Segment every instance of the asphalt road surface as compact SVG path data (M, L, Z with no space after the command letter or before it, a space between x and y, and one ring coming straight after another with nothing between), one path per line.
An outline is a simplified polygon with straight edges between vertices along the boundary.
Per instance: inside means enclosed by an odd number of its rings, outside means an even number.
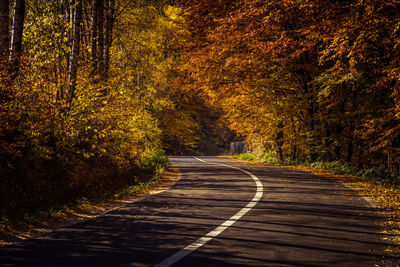
M13 245L0 248L0 266L156 266L222 266L384 266L390 264L381 262L387 259L399 260L387 255L385 241L379 225L383 218L377 209L371 207L365 199L350 189L332 180L284 167L255 165L217 157L170 157L171 164L182 172L182 178L170 189L95 218Z

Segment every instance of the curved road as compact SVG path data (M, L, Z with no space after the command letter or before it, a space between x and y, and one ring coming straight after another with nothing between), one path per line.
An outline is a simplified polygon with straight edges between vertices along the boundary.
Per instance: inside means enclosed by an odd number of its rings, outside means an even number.
M379 223L383 218L376 209L369 207L366 200L353 191L334 181L289 168L251 164L215 157L170 157L171 164L181 170L182 178L170 189L95 218L10 246L0 247L0 266L156 266L166 266L174 262L173 266L382 266L390 264L381 262L387 259L398 262L397 258L386 255L384 237L380 232Z

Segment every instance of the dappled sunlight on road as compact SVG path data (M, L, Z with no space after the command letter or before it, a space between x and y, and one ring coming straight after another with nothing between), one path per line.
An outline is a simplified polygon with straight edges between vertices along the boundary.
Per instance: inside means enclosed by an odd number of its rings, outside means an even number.
M208 243L180 261L177 265L227 266L238 265L249 266L291 265L314 266L355 263L365 265L380 261L383 256L390 258L385 251L386 246L378 224L383 218L376 208L368 207L363 199L353 191L333 181L285 168L269 166L260 167L221 158L208 158L207 160L240 166L250 171L260 178L264 186L264 196L256 206L238 221ZM174 157L170 159L174 166L179 167L182 173L182 179L169 190L130 204L101 216L16 245L0 248L0 261L8 266L33 265L47 266L52 265L62 266L81 265L89 266L116 265L151 266L162 261L217 227L250 202L256 191L255 184L248 175L240 171L220 166L208 165L186 157Z

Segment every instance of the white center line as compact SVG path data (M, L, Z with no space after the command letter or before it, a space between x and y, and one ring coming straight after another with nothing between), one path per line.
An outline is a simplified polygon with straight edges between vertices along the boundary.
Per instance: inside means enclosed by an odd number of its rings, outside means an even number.
M253 208L258 202L261 198L263 194L263 186L259 179L256 176L249 172L240 168L228 165L217 163L213 163L205 161L196 157L193 158L205 163L223 166L239 170L247 174L255 181L257 189L256 193L252 200L244 207L235 214L230 218L210 232L206 235L200 238L196 241L179 251L163 261L154 266L156 267L166 267L170 266L183 258L199 248L220 234L225 230L232 225Z

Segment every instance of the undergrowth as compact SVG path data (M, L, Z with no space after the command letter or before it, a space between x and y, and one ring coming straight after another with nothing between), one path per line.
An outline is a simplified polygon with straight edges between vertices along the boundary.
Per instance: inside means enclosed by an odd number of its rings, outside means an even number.
M385 166L381 166L369 168L363 168L363 169L352 166L347 163L343 163L339 161L325 162L319 161L310 163L305 161L297 160L293 160L293 159L282 161L278 158L274 152L266 152L258 154L248 153L241 154L236 157L239 159L274 164L285 164L292 165L307 166L315 168L326 169L331 171L335 174L348 175L352 176L356 176L364 178L377 184L392 188L399 188L399 180L396 176L389 172Z
M62 187L57 184L53 184L59 188L46 187L50 191L44 192L38 191L26 192L28 189L23 192L29 198L23 199L16 199L13 204L17 209L12 209L9 204L8 209L3 202L3 207L0 217L0 233L6 233L15 228L22 227L28 224L36 224L69 210L78 208L85 205L95 205L109 200L122 198L130 196L146 190L150 187L157 183L169 165L168 161L162 150L157 150L151 152L145 153L133 163L131 167L123 170L114 167L103 162L103 166L97 165L86 165L86 171L80 168L79 171L86 183L82 183L73 187L74 195L69 191L72 189L67 186ZM40 193L46 194L43 197L39 196ZM95 177L89 179L90 175Z

